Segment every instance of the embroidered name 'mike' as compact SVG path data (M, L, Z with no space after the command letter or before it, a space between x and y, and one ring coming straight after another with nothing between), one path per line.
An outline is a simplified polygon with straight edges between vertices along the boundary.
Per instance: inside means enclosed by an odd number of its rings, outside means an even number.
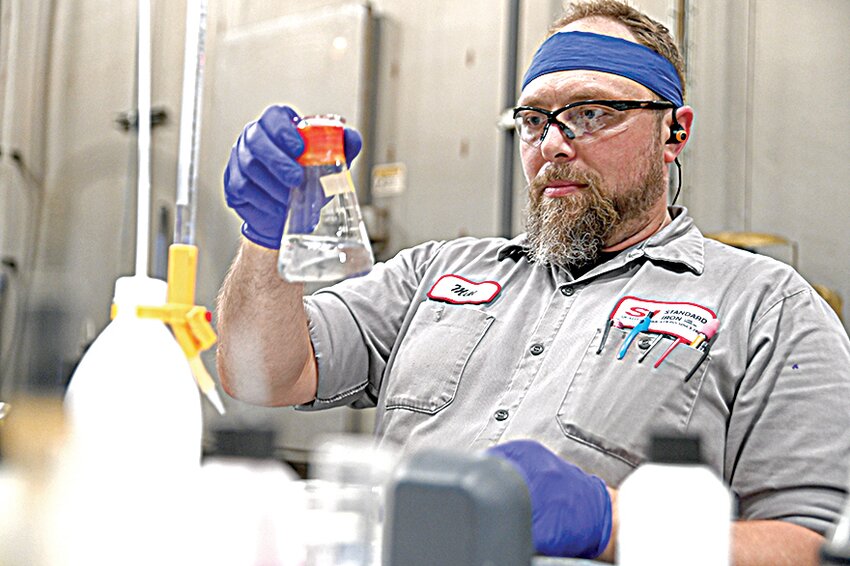
M455 304L484 304L492 301L501 291L501 285L494 281L474 282L458 275L447 274L440 277L427 294L430 299Z

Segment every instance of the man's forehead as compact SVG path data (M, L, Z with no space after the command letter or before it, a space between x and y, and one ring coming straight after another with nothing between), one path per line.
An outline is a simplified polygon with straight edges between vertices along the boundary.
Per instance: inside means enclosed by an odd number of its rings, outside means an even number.
M581 31L611 36L637 43L636 39L630 30L625 25L608 18L594 17L573 21L559 29L558 32L562 32Z

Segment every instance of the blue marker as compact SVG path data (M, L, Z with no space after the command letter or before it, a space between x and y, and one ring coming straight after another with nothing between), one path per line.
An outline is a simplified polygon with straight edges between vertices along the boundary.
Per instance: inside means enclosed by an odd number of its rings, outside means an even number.
M650 313L635 326L632 329L627 336L625 341L621 349L618 354L617 359L620 360L625 356L629 347L635 338L640 332L644 332L649 329L652 313Z

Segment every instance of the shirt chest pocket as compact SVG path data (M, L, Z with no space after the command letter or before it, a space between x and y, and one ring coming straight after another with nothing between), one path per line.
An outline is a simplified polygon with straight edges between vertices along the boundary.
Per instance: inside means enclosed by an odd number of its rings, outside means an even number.
M451 305L425 300L419 306L400 346L389 374L386 409L405 409L434 415L449 405L456 396L464 370L474 352L494 320L493 316L473 308Z
M677 345L656 369L654 364L673 342L667 337L655 343L656 335L639 334L629 347L623 359L618 360L617 356L625 342L627 331L613 327L601 353L596 354L601 337L601 330L587 346L580 364L570 382L558 412L559 426L567 437L598 450L633 467L638 465L647 457L650 437L654 431L686 432L711 357L703 358L703 352L684 344ZM696 368L690 378L685 378Z

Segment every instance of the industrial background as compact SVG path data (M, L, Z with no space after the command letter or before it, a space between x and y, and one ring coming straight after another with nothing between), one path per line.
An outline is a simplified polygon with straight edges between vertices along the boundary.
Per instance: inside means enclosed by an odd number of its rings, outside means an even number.
M499 119L517 95L514 86L562 2L551 0L210 0L200 154L197 240L200 251L198 302L210 308L239 242L239 220L224 204L220 179L232 144L245 124L273 103L290 103L303 114L337 112L362 132L367 143L353 170L379 259L424 240L520 233L525 192L515 150ZM88 345L107 324L115 279L134 270L136 146L132 126L135 106L136 2L132 0L0 0L0 399L20 389L62 388ZM634 3L670 27L684 46L689 69L687 103L696 108L695 132L683 156L684 188L678 202L687 206L704 232L757 232L778 236L758 251L795 264L806 279L850 298L850 107L845 98L850 89L850 3L846 0L640 0ZM172 237L183 63L185 2L153 1L153 106L151 275L164 276L167 245ZM322 431L369 430L370 413L339 409L317 414L251 407L227 398L228 420L276 427L281 448L293 460ZM215 427L221 419L205 406L207 427ZM212 369L214 352L204 354ZM141 390L155 400L158 392Z

